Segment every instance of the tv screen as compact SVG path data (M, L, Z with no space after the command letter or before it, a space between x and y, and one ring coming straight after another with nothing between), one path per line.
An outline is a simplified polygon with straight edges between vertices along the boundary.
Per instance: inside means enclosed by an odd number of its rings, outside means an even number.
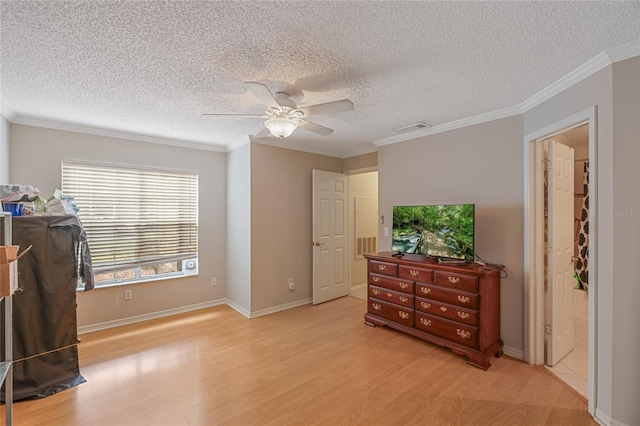
M441 258L449 258L469 260L474 261L474 232L475 210L474 204L453 204L447 205L393 206L393 215L392 250L401 253L412 253Z

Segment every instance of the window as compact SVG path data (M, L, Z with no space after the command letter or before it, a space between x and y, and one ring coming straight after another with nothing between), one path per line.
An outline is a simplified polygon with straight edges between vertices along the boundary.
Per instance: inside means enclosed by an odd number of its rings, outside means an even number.
M95 275L96 286L102 286L191 274L197 273L198 189L198 175L191 172L184 172L124 167L64 160L62 164L62 190L65 196L74 197L73 203L79 208L78 215L86 231Z

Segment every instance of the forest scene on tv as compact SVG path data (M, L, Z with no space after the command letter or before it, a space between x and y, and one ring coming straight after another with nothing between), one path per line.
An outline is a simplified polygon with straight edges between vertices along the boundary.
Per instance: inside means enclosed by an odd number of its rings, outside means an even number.
M474 204L461 204L455 205L401 206L393 206L393 225L392 250L397 252L422 254L436 257L474 260Z

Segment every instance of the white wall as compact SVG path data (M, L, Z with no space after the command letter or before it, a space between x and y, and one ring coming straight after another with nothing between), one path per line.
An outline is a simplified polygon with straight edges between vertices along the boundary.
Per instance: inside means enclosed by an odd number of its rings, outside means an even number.
M193 306L208 305L225 298L224 284L213 288L210 284L210 277L215 276L224 283L226 279L226 243L225 154L100 136L10 124L11 182L36 185L47 198L57 188L61 187L61 159L73 159L116 164L198 171L199 178L199 276L189 277L99 289L78 293L78 322L80 327L119 321L128 318ZM124 288L133 289L133 300L123 301Z
M524 251L523 228L523 149L522 145L523 129L522 116L516 116L421 138L380 148L378 153L379 173L379 215L385 215L385 224L379 226L379 248L382 252L391 250L391 237L384 237L384 227L391 229L392 209L394 205L445 204L471 203L476 205L475 252L488 262L505 265L508 277L501 282L501 336L505 344L505 351L521 355L524 348L524 329L523 306L524 296L523 261Z
M232 306L246 316L250 316L251 308L251 279L252 275L251 262L252 258L251 253L251 174L251 154L250 145L246 144L232 151L227 154L227 194L226 198L227 222L226 254L227 258L227 281L220 284L227 287L227 299Z

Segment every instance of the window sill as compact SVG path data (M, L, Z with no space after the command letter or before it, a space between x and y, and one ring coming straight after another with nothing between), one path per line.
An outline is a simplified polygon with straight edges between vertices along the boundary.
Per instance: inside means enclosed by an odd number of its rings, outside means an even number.
M125 281L113 282L106 284L96 284L93 290L101 289L133 285L144 283L148 283L157 281L161 281L178 279L191 277L195 277L199 276L199 272L194 272L196 273L182 274L168 275L160 277L151 277L143 279L127 280ZM76 287L76 292L84 292L84 283L83 283Z

